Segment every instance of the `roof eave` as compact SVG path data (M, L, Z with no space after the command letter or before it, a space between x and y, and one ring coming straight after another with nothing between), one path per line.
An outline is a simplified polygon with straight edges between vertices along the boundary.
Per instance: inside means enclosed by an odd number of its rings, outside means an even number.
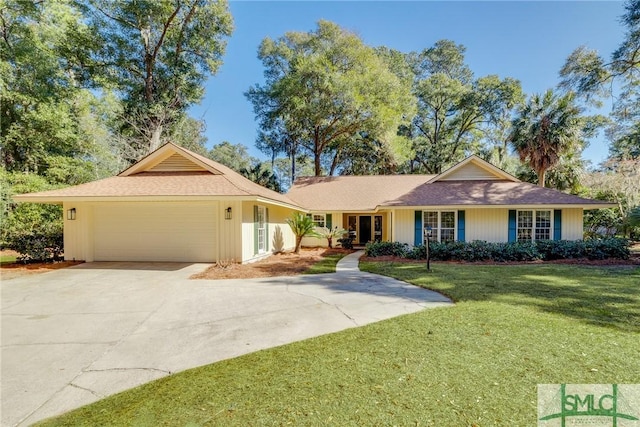
M59 204L67 202L116 202L120 201L124 202L143 201L155 202L156 201L172 201L176 202L189 201L215 201L224 200L247 201L260 201L299 210L306 210L296 205L252 195L143 195L137 195L125 196L121 195L115 196L40 196L25 194L12 197L15 201L23 203L38 203Z
M578 204L556 203L540 203L538 204L449 204L445 205L441 204L415 205L380 205L379 208L384 209L422 209L426 208L441 209L458 209L471 208L506 209L510 208L519 209L539 209L544 207L562 209L581 208L585 210L601 209L606 208L613 208L618 205L611 203L602 203L590 204L584 203Z
M291 209L299 211L306 213L310 212L310 210L295 204L268 198L258 196L252 199L253 200L263 203L268 203L274 205Z

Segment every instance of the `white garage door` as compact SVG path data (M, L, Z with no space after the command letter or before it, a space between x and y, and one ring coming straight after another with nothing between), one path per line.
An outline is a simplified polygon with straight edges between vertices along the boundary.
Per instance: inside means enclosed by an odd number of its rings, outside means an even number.
M94 256L96 261L164 261L187 262L210 262L215 260L216 240L215 216L216 210L214 204L152 203L116 203L106 206L96 206L94 210Z

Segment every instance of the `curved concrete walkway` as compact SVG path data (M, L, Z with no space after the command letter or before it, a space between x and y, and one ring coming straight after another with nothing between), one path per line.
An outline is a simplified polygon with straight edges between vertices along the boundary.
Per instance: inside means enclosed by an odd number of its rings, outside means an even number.
M336 273L246 280L190 280L189 276L206 268L204 264L130 263L89 263L43 274L2 281L2 369L1 374L2 426L26 425L92 402L104 397L176 372L259 350L354 327L427 308L450 305L451 301L439 294L389 278L358 271L358 261L362 251L343 257L338 264Z

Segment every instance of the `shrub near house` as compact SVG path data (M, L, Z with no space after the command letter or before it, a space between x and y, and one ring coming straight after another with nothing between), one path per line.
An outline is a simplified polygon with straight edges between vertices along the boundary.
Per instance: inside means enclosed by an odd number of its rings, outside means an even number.
M447 261L451 260L472 262L481 261L494 261L498 262L573 259L577 258L600 259L616 258L621 259L628 259L630 255L629 241L622 238L609 238L605 239L593 239L582 241L562 241L540 240L532 242L521 242L491 243L482 241L464 242L430 242L430 258L434 260ZM375 242L368 244L365 248L365 255L369 257L394 256L410 259L426 259L426 245L420 245L413 247L397 242Z

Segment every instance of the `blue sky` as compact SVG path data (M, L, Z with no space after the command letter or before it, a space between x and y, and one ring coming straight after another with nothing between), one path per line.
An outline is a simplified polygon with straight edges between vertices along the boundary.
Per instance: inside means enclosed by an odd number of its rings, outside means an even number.
M267 158L254 147L257 128L252 107L243 94L252 85L263 82L263 67L257 56L258 46L265 37L278 38L288 31L314 31L318 20L327 19L357 34L370 46L386 46L405 52L418 51L431 46L439 39L450 39L466 47L466 61L477 77L492 74L519 79L526 94L539 93L557 85L559 71L568 56L575 48L584 45L597 50L607 58L624 38L624 29L618 20L624 11L624 3L616 1L585 2L571 1L498 1L490 2L378 1L320 2L298 1L230 1L230 9L234 19L235 30L228 43L223 65L217 74L207 81L205 98L201 104L191 109L192 115L205 121L209 146L225 141L246 145L254 157ZM599 137L584 151L584 157L596 165L606 157L608 148L604 137Z

